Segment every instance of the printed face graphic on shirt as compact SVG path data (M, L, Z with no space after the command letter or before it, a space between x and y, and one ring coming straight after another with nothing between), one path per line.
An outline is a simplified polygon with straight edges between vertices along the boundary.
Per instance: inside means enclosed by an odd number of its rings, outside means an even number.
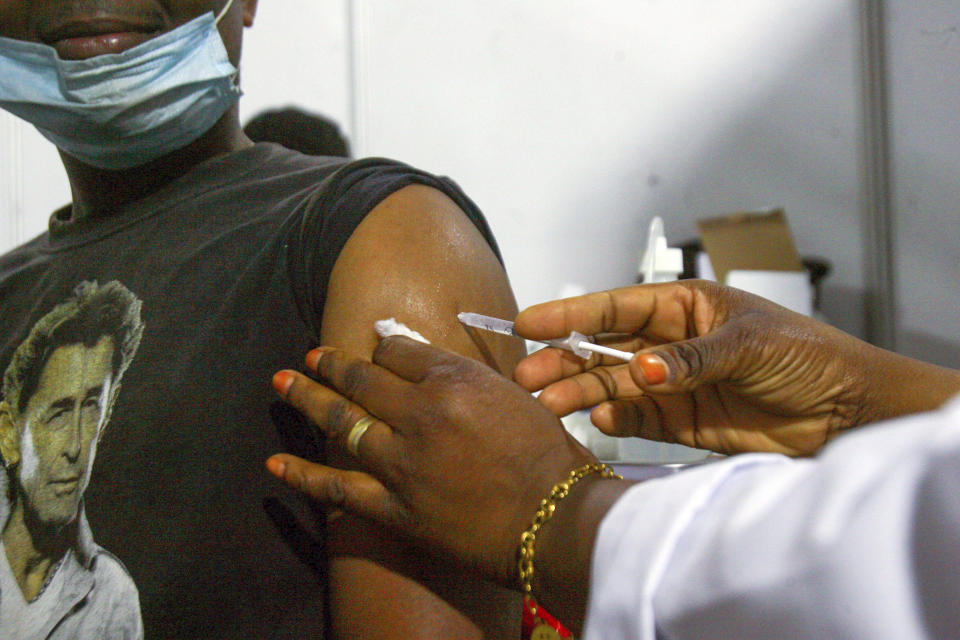
M29 400L24 414L20 437L19 483L28 506L45 525L61 525L70 523L76 516L80 501L87 484L94 459L97 439L104 423L106 405L110 392L114 348L112 338L104 336L91 348L78 344L64 345L53 351L42 370L36 390Z
M139 300L118 281L101 286L94 282L82 282L69 297L37 321L15 351L4 372L0 413L0 449L8 491L0 491L2 521L0 525L0 583L10 590L0 593L0 638L35 636L35 629L55 629L66 638L107 637L143 638L137 586L121 563L97 545L86 518L84 498L94 468L98 444L109 431L110 417L118 398L121 382L137 351L143 331ZM12 597L19 587L20 598Z

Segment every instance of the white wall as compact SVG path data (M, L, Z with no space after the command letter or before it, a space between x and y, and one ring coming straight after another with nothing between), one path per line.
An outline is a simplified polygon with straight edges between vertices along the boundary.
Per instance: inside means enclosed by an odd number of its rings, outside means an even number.
M695 236L695 218L774 205L785 207L801 253L827 258L835 268L826 282L824 311L837 325L859 334L863 329L864 248L861 242L857 1L851 0L681 0L609 0L601 4L578 0L460 0L455 3L432 0L262 0L255 28L248 33L243 67L244 119L265 108L294 103L336 118L351 137L355 154L392 156L456 179L485 211L499 239L521 306L552 297L568 282L594 290L632 282L648 219L662 215L672 241ZM951 343L960 330L949 287L957 282L956 157L957 52L956 1L926 0L918 4L898 3L890 12L895 208L898 214L901 313L905 330L924 329ZM0 249L41 230L50 211L70 198L55 152L33 132L0 118Z
M835 263L827 300L841 326L858 331L860 310L855 293L862 285L862 256L859 240L856 3L831 0L645 2L618 0L597 3L569 0L462 0L456 3L410 0L403 3L364 2L363 26L368 31L357 74L366 91L359 105L364 152L398 157L455 177L485 210L501 243L521 305L556 296L565 282L574 282L592 290L631 283L649 218L663 215L669 238L679 240L695 236L695 218L772 205L785 205L802 253L823 255Z
M241 117L244 122L262 110L294 104L322 113L349 127L351 110L350 31L348 20L350 0L262 0L253 26L245 35L241 75L245 94L241 101Z
M0 110L0 251L5 251L41 233L46 227L48 219L53 210L70 202L70 190L56 149L30 126Z
M895 216L897 283L898 350L915 356L960 368L960 186L960 23L960 3L955 0L915 0L910 3L890 3L888 11L888 61L890 100L893 200Z

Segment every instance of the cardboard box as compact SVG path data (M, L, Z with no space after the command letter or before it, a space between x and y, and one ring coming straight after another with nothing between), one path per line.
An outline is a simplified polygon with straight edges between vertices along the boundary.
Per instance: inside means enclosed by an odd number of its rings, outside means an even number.
M732 270L787 271L803 271L804 267L797 251L783 209L775 209L761 212L745 212L698 220L698 227L703 247L710 259L717 281L726 283L728 273Z

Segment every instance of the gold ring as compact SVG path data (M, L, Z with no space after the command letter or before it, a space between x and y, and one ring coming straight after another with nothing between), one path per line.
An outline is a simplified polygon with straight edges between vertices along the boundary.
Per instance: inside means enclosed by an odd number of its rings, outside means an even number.
M347 448L354 456L358 457L358 448L360 440L366 432L370 425L376 422L376 418L372 417L371 415L367 414L356 421L348 433L347 438Z

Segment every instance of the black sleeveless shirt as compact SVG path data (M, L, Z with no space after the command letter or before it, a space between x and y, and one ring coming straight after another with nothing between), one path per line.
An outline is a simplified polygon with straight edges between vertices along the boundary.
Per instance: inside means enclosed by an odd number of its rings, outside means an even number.
M269 382L274 371L301 366L303 354L317 343L328 279L339 252L363 217L388 195L409 184L423 184L442 190L459 205L498 252L482 214L454 183L389 160L308 157L268 143L260 145L204 163L155 194L102 218L62 224L55 212L49 231L0 259L0 370L7 368L11 356L37 322L83 282L120 283L141 302L142 339L99 440L83 505L94 541L125 565L138 591L146 638L315 638L324 636L324 542L322 513L265 473L263 461L281 450L319 460L323 444L297 414L278 402Z

